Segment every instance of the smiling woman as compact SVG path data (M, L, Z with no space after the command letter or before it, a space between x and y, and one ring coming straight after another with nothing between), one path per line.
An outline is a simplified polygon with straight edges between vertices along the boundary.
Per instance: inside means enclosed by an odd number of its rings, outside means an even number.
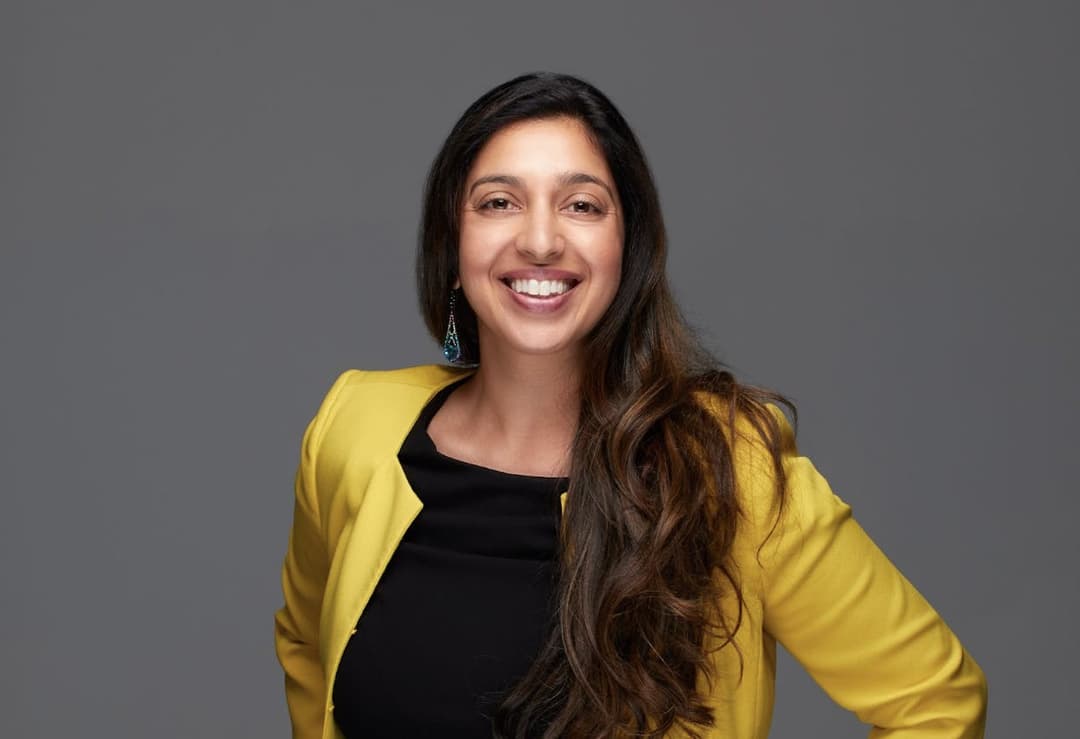
M538 72L514 78L481 96L461 115L432 165L425 190L416 274L421 310L431 334L458 361L388 370L346 370L337 378L305 431L297 473L294 519L283 568L284 605L275 614L275 635L295 737L695 737L765 739L773 710L776 643L782 643L836 701L873 726L873 737L974 738L984 734L987 689L984 673L938 614L872 542L795 442L796 408L780 393L740 382L692 335L672 298L665 272L667 241L655 185L638 141L618 110L597 88L573 76Z
M479 347L490 347L491 362L511 362L511 372L525 358L534 371L540 363L560 375L581 362L585 339L614 299L620 281L623 234L621 207L603 154L579 119L563 116L515 123L492 135L474 162L466 180L470 184L460 229L457 277L452 287L462 289L477 318Z

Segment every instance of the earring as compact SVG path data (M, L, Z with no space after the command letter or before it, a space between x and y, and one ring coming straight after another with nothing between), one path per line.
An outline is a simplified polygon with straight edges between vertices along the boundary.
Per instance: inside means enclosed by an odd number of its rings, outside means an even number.
M446 335L444 339L443 350L444 355L451 364L457 364L461 357L461 349L457 334L454 314L455 300L455 292L452 287L450 294L450 304L448 324Z

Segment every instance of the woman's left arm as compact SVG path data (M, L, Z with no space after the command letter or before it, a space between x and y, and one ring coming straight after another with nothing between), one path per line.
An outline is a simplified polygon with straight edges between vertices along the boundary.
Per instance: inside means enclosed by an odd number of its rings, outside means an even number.
M770 404L770 410L778 417L784 441L783 463L788 479L788 494L777 526L762 549L764 626L807 670L814 680L838 703L872 726L871 739L976 739L984 737L988 694L985 674L936 611L892 563L853 518L850 506L833 493L828 483L807 457L798 454L791 426L779 408ZM762 505L757 515L762 539L775 520L775 515L760 515L772 506ZM757 504L770 500L763 486L753 497Z

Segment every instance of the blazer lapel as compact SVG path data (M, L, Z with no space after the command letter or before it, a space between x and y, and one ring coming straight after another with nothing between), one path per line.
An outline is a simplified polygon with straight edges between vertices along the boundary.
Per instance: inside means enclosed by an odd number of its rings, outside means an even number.
M395 455L379 465L372 475L368 489L354 518L341 533L341 541L329 573L329 581L337 585L328 591L320 631L323 635L323 664L335 672L349 638L390 558L406 531L424 506L410 486Z
M389 442L389 450L370 472L370 477L364 477L363 464L346 465L338 492L347 501L350 510L347 522L342 527L335 546L320 621L320 652L326 672L327 684L330 689L344 648L390 559L408 528L419 514L424 504L410 485L396 454L405 436L415 423L422 409L440 389L460 378L462 374L447 374L405 403L374 414L367 422L380 427L398 428L400 432Z
M410 485L396 453L404 436L412 428L422 409L438 391L461 376L452 375L430 387L427 393L418 394L418 403L401 410L411 420L404 425L405 431L393 445L394 452L379 462L364 484L360 479L351 479L348 470L341 482L342 492L355 508L341 530L328 578L328 584L320 622L320 649L329 696L340 660L349 639L390 559L409 527L423 509L423 503ZM560 494L560 511L565 512L567 491ZM374 418L371 422L378 423L384 419Z

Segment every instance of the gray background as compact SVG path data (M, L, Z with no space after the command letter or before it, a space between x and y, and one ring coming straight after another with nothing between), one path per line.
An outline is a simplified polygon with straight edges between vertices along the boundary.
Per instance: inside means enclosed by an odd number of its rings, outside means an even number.
M0 13L0 368L0 461L3 473L0 734L6 737L285 737L288 721L271 637L301 432L333 378L346 367L379 368L442 360L420 326L411 274L422 180L438 146L467 104L496 83L538 68L579 74L609 93L640 136L657 177L671 238L670 277L687 315L741 377L789 393L801 410L800 444L881 547L933 603L989 675L992 737L1070 736L1077 643L1076 517L1078 197L1078 14L1070 2L656 4L634 10L620 3L424 4L391 9L354 3L7 2ZM779 678L773 737L858 737L867 732L785 655Z

